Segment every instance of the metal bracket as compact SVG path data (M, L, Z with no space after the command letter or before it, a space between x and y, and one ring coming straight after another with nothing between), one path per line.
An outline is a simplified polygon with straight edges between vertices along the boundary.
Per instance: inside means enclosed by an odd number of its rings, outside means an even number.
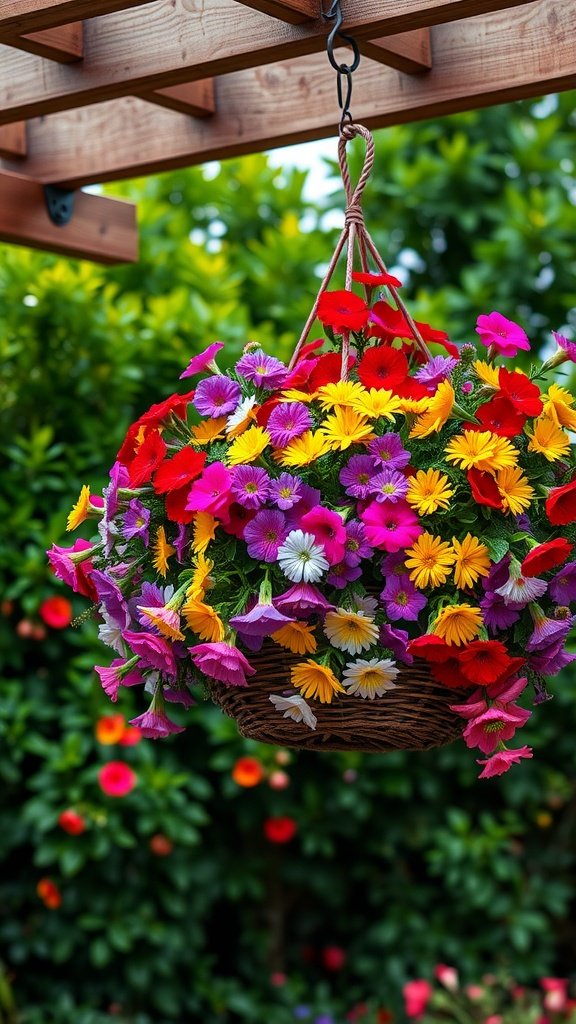
M75 194L74 190L69 190L53 185L45 185L43 190L44 194L47 212L50 219L56 226L65 226L71 221L74 210L74 206Z

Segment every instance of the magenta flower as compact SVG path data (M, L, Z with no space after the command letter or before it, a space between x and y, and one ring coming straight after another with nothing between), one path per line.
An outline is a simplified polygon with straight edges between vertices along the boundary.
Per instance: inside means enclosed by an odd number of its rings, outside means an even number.
M294 618L286 615L275 608L274 604L258 601L249 612L240 615L234 616L229 620L232 628L252 637L262 637L270 635L284 626L294 622Z
M216 642L212 643L201 643L188 649L192 660L197 669L206 676L229 685L242 686L247 686L246 675L254 675L256 670L250 664L244 655L236 648L224 642Z
M540 675L547 676L553 676L557 674L564 668L576 660L576 654L571 654L563 649L563 641L559 640L529 657L528 662L531 669Z
M525 332L518 324L509 320L496 310L487 315L480 315L477 320L476 330L483 344L492 348L498 354L504 357L514 357L519 350L530 351L530 342Z
M75 592L86 593L82 588L86 571L91 570L91 563L85 564L83 574L79 569L80 563L85 562L95 547L89 542L78 538L71 547L66 548L53 544L51 549L46 552L48 559L56 577L66 583Z
M137 536L147 547L149 543L149 533L150 511L137 499L133 499L130 503L123 517L123 521L122 534L125 540L130 540Z
M300 518L301 528L307 532L312 533L318 543L323 546L325 555L331 566L343 561L345 553L346 531L344 523L340 515L319 505L317 505Z
M564 361L569 360L576 363L576 343L570 340L557 332L552 331L552 335L558 346L566 355Z
M409 635L407 631L394 627L387 623L381 626L379 638L382 646L389 649L393 653L394 658L408 665L413 664L414 658L408 651L408 645Z
M533 757L532 749L527 746L515 749L507 749L498 751L486 760L478 760L477 763L485 766L478 778L489 778L494 776L503 774L510 769L512 765L519 763L522 758L529 759Z
M282 386L288 374L288 370L285 364L276 358L265 353L261 350L245 353L236 364L235 369L237 373L257 386L270 390L274 390Z
M339 589L343 589L351 582L359 578L362 574L362 569L357 565L355 566L348 564L345 560L332 566L326 578L327 583L332 585Z
M378 465L375 459L367 455L354 455L340 471L339 480L348 495L361 499L367 499L371 492L371 483Z
M351 567L356 567L363 558L371 558L373 554L373 549L368 543L366 539L365 527L362 523L356 520L350 520L346 525L346 536L344 562Z
M388 433L372 440L368 445L368 452L380 463L390 469L401 469L405 467L409 464L411 457L410 453L404 449L399 433Z
M209 369L213 369L213 372L218 372L218 368L214 362L214 357L224 346L223 342L215 342L193 357L185 371L181 374L179 379L190 377Z
M425 384L428 390L435 392L437 385L450 376L453 370L458 364L458 360L450 356L439 355L434 357L417 371L414 376L419 382Z
M177 670L176 662L172 646L162 637L151 633L143 632L137 632L125 630L122 635L131 650L140 657L144 664L161 672L170 678L175 678Z
M193 400L193 404L199 413L203 416L214 418L228 414L235 410L241 398L241 389L238 383L223 375L218 375L201 380L196 389Z
M232 500L231 496L232 476L230 472L223 463L216 461L205 467L200 477L192 483L186 506L186 510L205 511L216 517L228 508Z
M301 498L301 489L302 483L299 478L283 471L277 479L271 481L269 489L269 500L280 509L284 511L293 507Z
M130 724L140 729L141 733L145 738L154 739L164 738L169 735L183 732L184 728L178 725L168 718L164 710L160 705L153 701L149 709L138 717L130 720Z
M258 512L255 516L244 528L244 539L247 545L248 553L252 559L268 562L275 562L277 558L279 549L289 533L284 514L278 510L270 510L266 509Z
M394 503L405 498L408 490L408 479L398 470L386 468L382 472L378 473L372 478L370 486L370 493L375 496L376 501L383 502L390 502Z
M410 547L422 532L423 528L417 516L405 501L399 501L395 503L374 501L365 508L360 517L365 526L367 539L373 546L389 552L396 552Z
M109 473L110 484L102 490L106 505L105 515L109 521L116 515L119 507L118 490L130 486L130 481L128 469L116 460Z
M104 691L113 702L117 701L119 689L120 685L129 686L136 685L144 683L144 679L138 669L133 667L136 662L136 657L127 661L120 659L115 659L110 666L95 666L95 670L99 677Z
M512 704L508 704L506 708L493 706L469 721L462 734L468 748L478 747L483 753L490 754L497 747L500 742L513 738L517 729L523 726L531 716L531 712Z
M394 621L402 620L407 621L417 621L420 611L427 605L427 600L420 590L418 591L408 576L392 575L387 581L385 587L380 596L385 606L388 618Z
M569 605L572 601L576 600L576 561L569 562L557 573L549 584L548 594L556 604L564 606Z
M272 446L283 449L289 442L305 433L312 425L312 418L310 412L303 403L295 401L291 402L281 403L274 408L265 427L270 435Z
M301 582L291 587L281 595L275 598L275 605L289 615L300 616L308 616L316 613L323 616L328 611L334 609L334 605L330 604L323 595L313 584Z
M232 471L232 484L231 489L235 502L246 508L258 509L268 498L270 479L268 473L262 468L251 465L237 465Z

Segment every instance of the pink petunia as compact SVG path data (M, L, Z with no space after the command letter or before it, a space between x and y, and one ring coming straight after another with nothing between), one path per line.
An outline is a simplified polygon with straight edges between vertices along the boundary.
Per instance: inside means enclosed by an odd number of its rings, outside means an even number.
M463 736L467 746L471 748L478 747L484 754L489 754L496 748L500 741L506 741L512 738L518 728L522 727L531 716L531 712L513 704L509 704L505 707L491 707L476 717L470 720L464 730Z
M503 774L509 770L514 764L519 763L522 758L529 759L533 757L532 749L527 746L515 749L507 749L498 751L486 760L478 760L477 763L485 766L482 772L480 773L479 778L489 778L494 776Z
M124 630L122 634L123 638L133 652L140 657L144 665L156 669L172 679L176 676L176 662L172 646L169 642L162 637L149 633Z
M380 502L375 500L369 503L360 515L365 527L367 540L375 547L390 552L396 552L409 548L424 530L416 514L405 501L389 502Z
M509 320L496 310L487 315L480 315L477 320L476 330L483 344L492 348L498 354L504 357L514 357L519 350L530 351L530 342L525 332L518 324Z
M125 763L120 761L110 761L101 768L98 774L98 781L101 789L108 796L119 798L128 795L137 784L137 777L133 770Z
M185 371L181 374L179 379L190 377L209 369L213 372L219 372L214 360L215 355L224 347L224 342L214 342L201 352L193 357Z
M210 678L223 682L229 685L243 686L247 685L246 675L253 675L256 671L250 664L244 655L236 648L224 642L198 644L188 649L194 664L199 671Z
M335 565L344 560L347 536L345 526L341 516L337 513L317 505L301 517L300 525L303 530L312 534L318 543L323 546L325 557L331 565Z
M207 466L200 477L193 482L190 491L186 505L187 509L193 511L204 511L216 516L227 509L233 500L231 492L232 484L232 475L223 463L216 461Z

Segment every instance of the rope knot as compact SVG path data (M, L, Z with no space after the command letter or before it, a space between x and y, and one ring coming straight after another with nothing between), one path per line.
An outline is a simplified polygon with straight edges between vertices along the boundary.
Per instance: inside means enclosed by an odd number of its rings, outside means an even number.
M364 225L364 218L361 206L359 201L351 202L347 207L345 211L345 225L347 226L353 223L357 225Z

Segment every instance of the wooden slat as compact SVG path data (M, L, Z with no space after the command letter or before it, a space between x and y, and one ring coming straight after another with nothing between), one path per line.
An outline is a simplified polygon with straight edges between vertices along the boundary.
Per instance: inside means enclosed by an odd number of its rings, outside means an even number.
M273 17L283 20L289 23L296 24L318 17L320 0L238 0L244 5Z
M7 40L14 36L20 35L103 15L150 3L153 0L2 0L0 11L0 39Z
M27 153L26 122L16 122L16 123L0 126L0 157L5 157L9 159L19 159L25 157Z
M126 202L81 192L76 193L74 213L70 223L61 227L54 225L47 214L42 185L16 174L0 171L0 240L49 250L68 255L104 263L133 262L138 258L138 245L135 205Z
M363 41L361 47L363 55L408 74L421 74L429 70L432 65L432 59L430 31L427 27L413 31L379 39Z
M123 99L30 122L27 173L46 181L81 183L119 179L333 135L339 118L335 94L334 73L323 54L225 76L216 82L217 116L210 120L196 121L131 98ZM513 20L501 13L432 29L433 67L426 76L408 76L365 59L355 74L353 113L357 119L374 128L576 87L576 0L565 0L559 9L556 0L543 0L517 11Z
M73 63L82 59L83 53L83 22L75 22L69 24L32 33L27 35L14 38L12 45L23 50L49 60L54 60L60 63Z
M139 97L148 101L194 117L208 117L215 113L214 79L189 83L147 93L142 92Z
M190 11L190 0L157 0L141 10L125 11L85 23L85 58L81 65L57 66L7 47L0 47L0 124L69 108L167 87L325 50L326 24L321 21L292 26L241 6L234 0L217 0ZM411 0L346 0L346 26L359 40L407 31L474 14L518 7L519 15L539 9L542 0ZM564 1L559 8L560 17L565 6ZM508 16L507 25L515 20Z

